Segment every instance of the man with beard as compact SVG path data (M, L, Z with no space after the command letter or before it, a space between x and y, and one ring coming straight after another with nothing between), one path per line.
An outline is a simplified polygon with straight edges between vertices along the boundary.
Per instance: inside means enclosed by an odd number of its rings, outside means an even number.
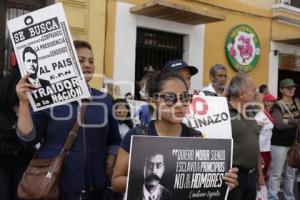
M201 90L203 92L207 95L210 96L226 96L228 92L228 90L226 86L227 78L227 72L225 66L221 64L215 64L209 69L211 83L206 87Z
M160 181L162 177L165 170L164 157L162 154L157 153L149 156L146 156L145 160L144 171L144 179L143 188L141 188L136 194L136 198L135 196L134 200L171 200L171 195L170 191L160 184Z

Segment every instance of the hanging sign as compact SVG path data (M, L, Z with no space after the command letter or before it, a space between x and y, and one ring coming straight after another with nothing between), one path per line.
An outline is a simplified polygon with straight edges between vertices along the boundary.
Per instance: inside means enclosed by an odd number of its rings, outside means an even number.
M256 33L253 28L244 24L236 26L228 33L225 44L225 53L228 61L231 67L235 70L239 72L248 72L255 68L258 62L260 56L260 52L261 52L259 39Z

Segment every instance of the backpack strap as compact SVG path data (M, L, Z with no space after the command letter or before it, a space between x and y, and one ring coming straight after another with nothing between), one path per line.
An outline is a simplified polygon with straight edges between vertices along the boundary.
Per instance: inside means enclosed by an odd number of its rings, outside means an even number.
M287 112L290 114L288 115L292 115L289 113L289 109L287 108L286 107L286 106L282 100L278 100L280 101L277 101L277 105L280 107L282 115Z
M297 98L293 98L293 101L296 106L298 111L300 112L300 100Z
M293 120L294 118L294 117L290 110L289 109L282 100L280 100L277 102L278 104L281 108L282 113L283 115L286 111ZM297 106L296 102L293 100L293 103Z
M284 104L283 106L284 102L283 104L282 100L278 100L276 103L280 108L281 109L281 113L284 113L285 111Z
M188 126L189 130L189 137L201 137L202 138L203 137L202 132L199 131L194 129L195 128L189 127Z

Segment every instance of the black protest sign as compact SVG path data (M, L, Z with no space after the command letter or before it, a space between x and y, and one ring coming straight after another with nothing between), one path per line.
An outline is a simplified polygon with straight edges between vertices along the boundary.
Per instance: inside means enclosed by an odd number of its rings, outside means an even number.
M134 136L132 140L130 159L129 175L127 187L127 200L133 200L142 199L152 194L158 199L186 200L191 199L203 200L208 199L215 200L226 199L228 191L228 189L223 178L226 172L231 168L232 156L232 139L210 139L190 138L139 136Z

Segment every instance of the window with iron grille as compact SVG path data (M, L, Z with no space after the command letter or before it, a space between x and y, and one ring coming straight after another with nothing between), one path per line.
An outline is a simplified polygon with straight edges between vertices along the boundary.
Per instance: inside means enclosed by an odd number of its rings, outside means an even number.
M291 5L295 7L300 8L300 0L291 0Z
M156 70L160 70L164 65L167 61L174 59L181 59L183 56L183 41L184 35L154 30L142 28L138 28L137 31L136 54L135 71L135 79L136 83L138 83L147 72L152 69ZM134 94L138 94L139 89L138 84L136 84L136 88L137 92Z
M54 3L54 0L0 0L0 77L9 73L10 67L10 59L10 55L13 50L12 44L10 40L8 31L6 23L9 20L19 16L38 9Z

